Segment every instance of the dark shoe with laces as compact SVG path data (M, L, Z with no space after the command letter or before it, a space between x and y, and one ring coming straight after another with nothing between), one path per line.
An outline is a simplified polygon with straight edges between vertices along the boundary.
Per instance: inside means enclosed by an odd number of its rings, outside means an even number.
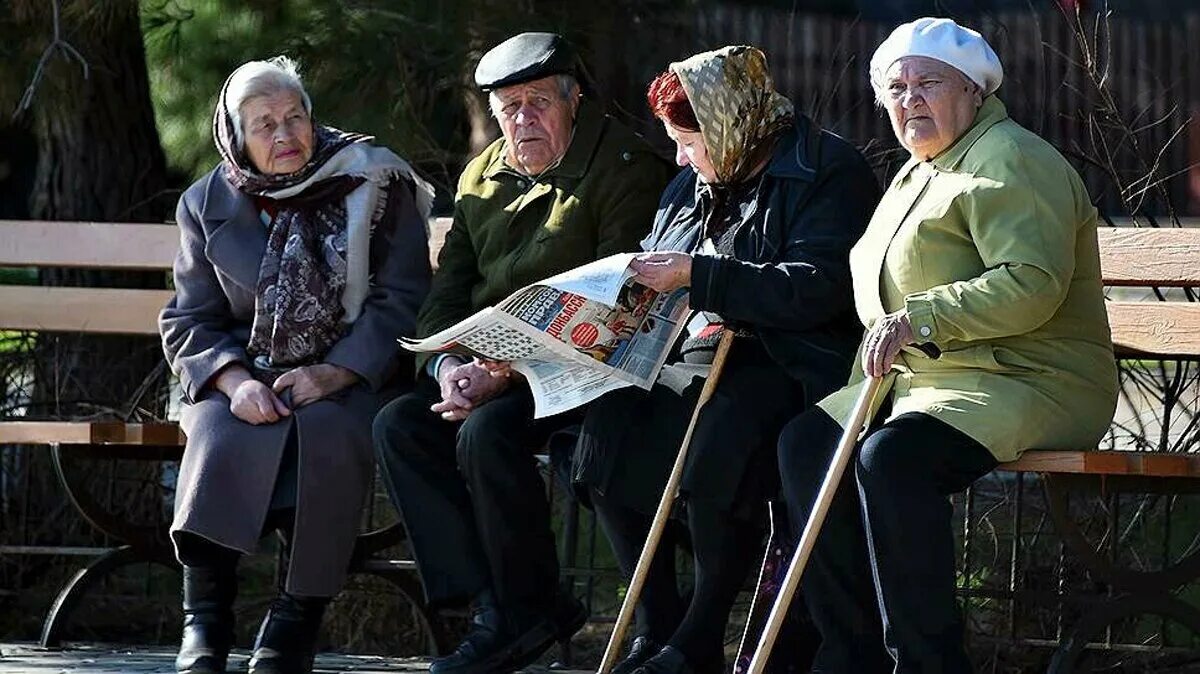
M234 620L232 609L237 587L236 570L233 565L207 567L183 566L183 632L175 666L177 674L224 674L233 640Z
M556 643L569 641L585 624L589 614L585 605L569 593L560 590L556 594L548 616L544 614L536 616L522 624L518 622L514 631L518 636L513 642L510 655L505 671L512 671L522 669L531 665Z
M628 655L613 667L611 674L630 674L661 650L662 645L647 636L638 636L633 641Z
M503 617L489 592L477 600L472 609L471 621L467 632L460 644L449 655L433 659L429 667L430 674L463 674L493 671L503 664L506 657L507 638Z
M573 597L560 592L549 612L516 610L504 615L488 595L478 598L473 609L471 625L464 639L450 655L435 659L430 666L430 674L494 674L519 670L532 664L556 642L568 639L584 625L588 614L586 608Z
M309 674L313 671L314 647L321 621L329 599L321 597L300 597L282 592L273 602L258 633L248 668L249 674Z

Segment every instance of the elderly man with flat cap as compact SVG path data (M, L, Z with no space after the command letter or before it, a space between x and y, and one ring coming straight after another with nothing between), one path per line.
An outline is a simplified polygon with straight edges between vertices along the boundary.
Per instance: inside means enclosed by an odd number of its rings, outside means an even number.
M515 375L495 376L482 364L446 354L424 362L415 390L381 410L373 426L377 454L390 494L406 526L428 600L433 607L471 602L472 626L457 650L430 665L434 674L457 674L511 671L531 663L556 641L568 638L586 621L586 610L573 597L557 594L558 569L549 506L533 454L553 432L579 420L571 413L535 420L529 387ZM459 181L453 223L439 257L439 268L418 319L418 333L428 336L498 302L524 285L618 252L637 250L638 241L648 232L671 169L642 139L607 115L581 94L575 52L560 35L524 32L485 53L474 73L504 134L468 164Z

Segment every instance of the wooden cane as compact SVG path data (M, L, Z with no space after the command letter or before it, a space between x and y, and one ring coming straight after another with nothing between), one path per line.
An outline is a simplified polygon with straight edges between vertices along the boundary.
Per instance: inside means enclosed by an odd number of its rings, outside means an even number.
M734 336L734 331L726 327L718 345L711 368L694 410L658 506L646 541L639 558L599 668L597 674L609 674L615 665L636 605L667 522L681 482L690 444L701 410L712 396L721 374Z
M858 437L867 419L872 402L882 382L882 378L872 376L863 388L856 402L834 454L829 468L818 493L813 510L804 528L798 545L776 599L746 674L762 674L765 668L774 644L787 614L791 602L847 465L853 456Z

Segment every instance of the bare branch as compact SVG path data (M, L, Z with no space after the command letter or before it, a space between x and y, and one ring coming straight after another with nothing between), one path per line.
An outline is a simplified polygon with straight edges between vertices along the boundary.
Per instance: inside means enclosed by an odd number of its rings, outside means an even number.
M14 120L31 107L33 98L39 84L44 74L45 68L51 58L56 52L61 52L66 61L76 60L80 64L85 81L90 77L90 66L87 61L74 46L62 38L60 19L60 0L53 0L51 4L53 12L53 38L51 42L44 50L36 66L30 82L18 104L13 116Z

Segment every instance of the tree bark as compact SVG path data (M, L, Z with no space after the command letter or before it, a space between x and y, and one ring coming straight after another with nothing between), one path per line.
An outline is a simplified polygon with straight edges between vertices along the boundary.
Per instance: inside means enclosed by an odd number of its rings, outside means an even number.
M90 75L85 79L78 63L56 56L34 98L33 125L38 145L38 163L31 208L34 219L56 220L165 222L170 212L166 190L165 160L155 125L137 3L133 0L114 0L93 5L79 0L62 8L62 36L87 60ZM158 339L141 337L62 335L39 336L37 359L39 371L31 414L60 417L159 416L165 379ZM49 285L129 287L166 287L162 274L80 270L42 270L41 281ZM31 31L29 39L50 42L46 32ZM155 395L139 397L149 389Z

